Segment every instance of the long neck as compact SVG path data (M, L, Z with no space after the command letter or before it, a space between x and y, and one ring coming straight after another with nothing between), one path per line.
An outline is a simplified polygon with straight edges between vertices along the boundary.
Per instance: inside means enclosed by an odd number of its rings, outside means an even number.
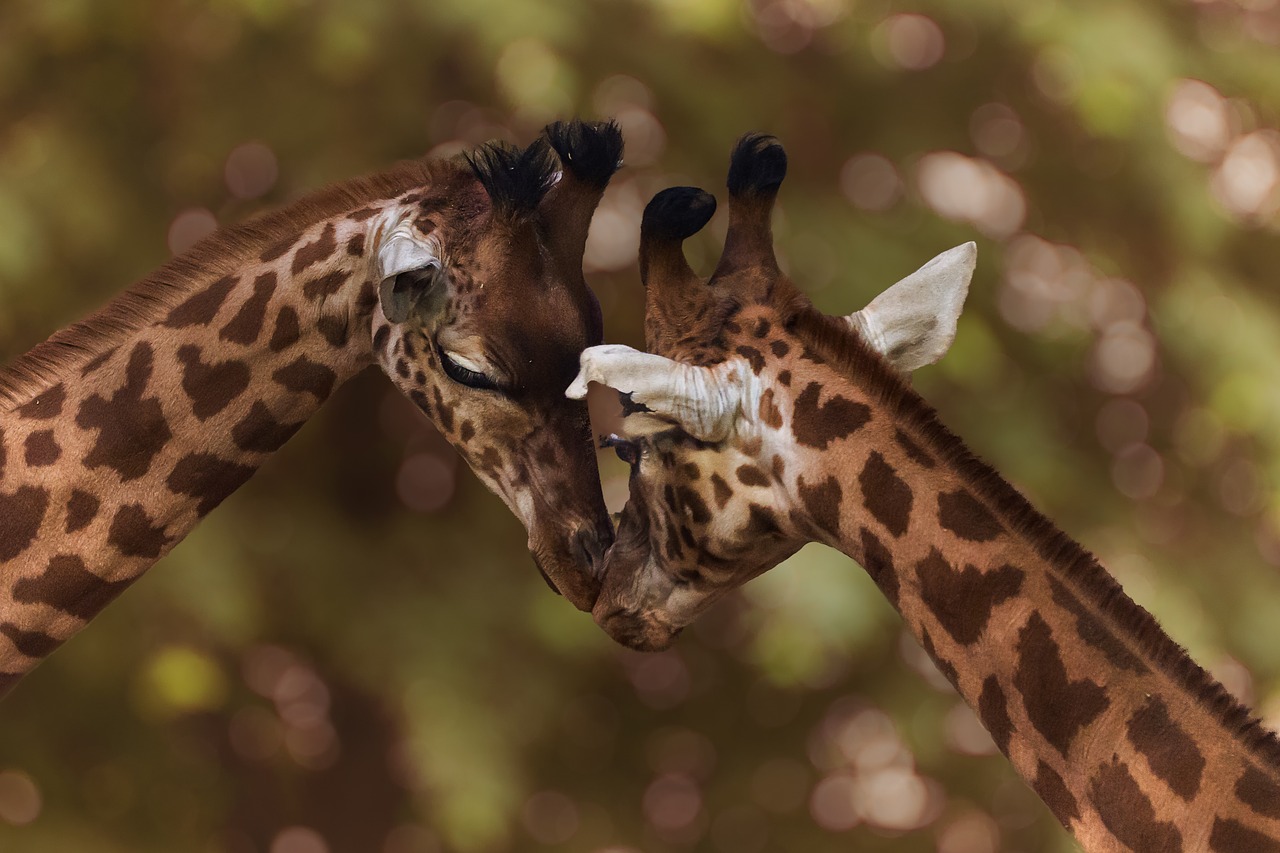
M17 363L8 376L10 402L0 414L0 694L80 628L121 591L185 537L198 521L243 483L304 423L333 390L371 361L369 322L373 293L366 247L381 222L376 208L370 207L284 234L262 246L203 265L199 275L140 297L141 284L86 324L65 331Z
M789 486L799 519L814 535L860 562L902 615L908 627L976 713L1015 768L1087 850L1280 851L1280 744L1193 662L1087 553L1026 504L1019 494L938 425L926 404L863 355L862 369L851 371L797 360L790 388L778 385L791 444L784 454L798 460Z

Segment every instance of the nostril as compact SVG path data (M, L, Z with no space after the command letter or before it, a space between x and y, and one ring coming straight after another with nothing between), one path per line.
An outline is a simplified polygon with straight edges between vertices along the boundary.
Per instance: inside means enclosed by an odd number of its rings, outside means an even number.
M603 537L593 528L582 528L574 536L579 556L592 573L597 575L601 572L604 556L613 536Z

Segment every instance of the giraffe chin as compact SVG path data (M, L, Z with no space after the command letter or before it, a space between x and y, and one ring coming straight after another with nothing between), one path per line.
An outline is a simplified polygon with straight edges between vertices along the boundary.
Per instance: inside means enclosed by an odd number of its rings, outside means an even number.
M602 596L593 611L593 619L614 641L635 651L650 652L659 652L670 648L682 631L684 627L674 627L666 623L655 613L621 609L611 605L607 597Z
M584 612L591 612L599 597L601 588L600 581L592 574L596 569L595 563L588 557L586 561L577 562L560 559L544 550L537 548L530 542L530 554L541 576L552 591L561 595L578 609Z

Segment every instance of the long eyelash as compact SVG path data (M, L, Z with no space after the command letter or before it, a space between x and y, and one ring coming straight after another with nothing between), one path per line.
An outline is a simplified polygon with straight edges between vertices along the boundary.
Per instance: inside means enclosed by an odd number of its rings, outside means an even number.
M437 345L437 353L444 371L449 378L465 386L481 390L487 390L500 391L499 386L485 374L463 367L455 362Z

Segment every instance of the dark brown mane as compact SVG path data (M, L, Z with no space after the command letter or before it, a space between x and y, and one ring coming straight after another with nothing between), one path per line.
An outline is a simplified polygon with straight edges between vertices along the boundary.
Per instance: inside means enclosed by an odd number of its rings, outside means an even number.
M1280 764L1280 737L1269 730L1172 640L1146 610L1131 600L1095 557L1039 512L997 472L967 449L963 442L941 423L935 411L873 350L840 318L830 317L813 309L807 300L797 299L791 311L786 312L788 328L831 366L877 398L920 437L935 456L952 467L1016 534L1027 539L1064 580L1100 603L1101 612L1129 632L1127 636L1167 676L1196 696L1248 750L1275 770Z
M394 198L411 189L433 183L449 174L468 175L468 170L459 162L426 159L402 162L386 172L348 180L319 189L280 209L261 214L244 223L223 227L184 253L173 258L86 319L60 330L0 371L0 407L9 410L37 394L69 368L80 366L119 343L128 335L156 320L160 313L173 307L193 284L233 272L241 263L273 244L294 237L316 222L379 200Z

